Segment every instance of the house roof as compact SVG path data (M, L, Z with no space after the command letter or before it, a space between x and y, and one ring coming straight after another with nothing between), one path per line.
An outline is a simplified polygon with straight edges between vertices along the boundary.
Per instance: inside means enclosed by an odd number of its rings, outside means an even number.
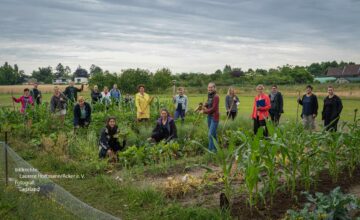
M360 65L347 65L347 66L335 68L329 67L326 74L328 76L340 77L349 76L360 76Z

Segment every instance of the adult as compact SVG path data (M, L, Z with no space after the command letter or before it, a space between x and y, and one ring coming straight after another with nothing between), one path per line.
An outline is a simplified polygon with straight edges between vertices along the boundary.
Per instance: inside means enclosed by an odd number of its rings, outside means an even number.
M33 89L30 91L30 95L31 95L33 100L36 105L40 105L42 100L42 94L40 90L38 88L38 83L34 83L33 85Z
M255 96L254 101L252 114L254 135L255 134L256 135L258 131L259 127L264 127L263 134L266 138L268 135L268 131L266 125L266 119L268 118L269 114L269 110L271 107L270 100L269 96L264 93L264 86L260 84L261 85L257 85L256 90L258 94Z
M325 97L324 102L322 114L322 119L324 122L324 126L327 131L337 131L337 127L341 112L343 108L342 102L340 98L336 95L334 93L334 89L332 86L328 86L328 96Z
M178 93L177 95L173 97L173 102L175 105L174 121L175 120L176 120L181 117L182 123L184 123L185 117L185 115L188 109L188 99L186 95L184 93L185 91L183 87L179 87L178 89Z
M278 91L278 89L277 85L273 85L272 88L271 92L269 95L271 106L270 110L269 111L271 119L272 122L276 125L278 125L282 113L284 113L283 108L283 97L281 93L281 92Z
M77 101L78 92L84 91L83 90L84 84L81 84L81 88L80 89L75 87L74 86L74 81L70 81L69 84L69 86L65 88L64 94L66 95L67 99L73 103Z
M54 93L51 99L50 104L50 110L54 115L59 117L62 123L63 123L65 118L67 105L67 97L61 92L57 86L55 86L54 89Z
M113 100L114 100L117 105L118 105L121 99L121 93L117 86L117 84L114 84L112 89L110 91L110 95Z
M302 111L301 118L302 116L303 124L305 129L314 130L315 128L315 118L317 117L318 111L318 101L316 95L312 93L313 89L314 88L310 85L309 84L306 88L306 94L304 94L301 100L299 96L298 99L298 103L303 106Z
M219 103L220 99L218 95L216 93L216 87L215 83L211 82L208 85L208 97L207 102L203 107L202 112L203 110L203 113L208 115L207 119L208 125L208 130L209 128L208 135L209 142L208 149L211 151L216 151L216 148L213 140L214 138L217 142L217 137L216 133L219 121L219 115L220 117L219 110Z
M13 101L15 101L17 103L21 103L21 107L20 112L23 114L25 114L27 109L34 105L34 102L32 96L30 96L30 90L27 88L26 87L23 91L23 96L22 96L18 98L14 98L16 97L12 96Z
M165 142L168 142L173 139L177 138L177 131L176 126L174 120L170 117L169 112L165 109L161 109L160 113L160 117L157 121L156 126L153 130L151 138L153 140L156 142L161 142L159 141L165 140Z
M135 103L137 111L137 121L140 122L144 121L148 121L150 117L150 105L152 100L148 94L146 93L145 92L145 86L143 85L139 85L138 88L138 92L135 96Z
M102 129L100 133L99 146L99 158L105 158L106 156L110 157L110 160L115 161L119 160L118 159L117 152L125 148L126 142L124 139L122 145L120 144L119 139L119 129L117 125L116 124L116 118L112 116L108 118L106 122L106 126Z
M74 107L74 128L87 127L88 127L91 121L91 112L92 112L90 104L86 102L83 96L79 96L78 101L78 105L77 103Z
M108 107L111 103L111 96L109 90L107 86L105 86L103 90L103 92L101 92L101 100L100 98L101 103L105 105L108 109Z
M228 90L227 95L225 101L225 105L227 117L229 118L231 117L233 121L236 118L238 110L238 106L240 102L239 103L239 99L235 94L235 89L231 87Z
M93 89L91 90L91 94L92 104L94 104L100 101L100 100L102 96L100 91L99 90L97 85L94 85Z

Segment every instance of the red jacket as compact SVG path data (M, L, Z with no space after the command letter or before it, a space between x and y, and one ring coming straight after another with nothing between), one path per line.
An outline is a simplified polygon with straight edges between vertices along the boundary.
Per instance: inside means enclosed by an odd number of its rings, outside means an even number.
M28 96L28 101L27 103L24 96L21 96L21 97L17 99L15 98L12 99L17 103L19 103L20 102L22 106L20 110L21 113L24 113L27 107L29 107L29 105L32 105L33 107L34 103L32 97L33 96Z
M252 118L255 119L259 116L259 120L263 120L267 118L269 115L269 110L271 107L270 99L268 95L263 93L261 96L257 95L255 98L253 107ZM264 99L265 101L265 106L263 107L258 107L256 111L256 103L258 100L262 100Z
M214 97L213 104L212 102L212 107L208 108L205 111L204 109L204 113L209 115L213 116L214 120L218 122L219 120L219 96L216 94ZM205 106L206 107L208 107L206 103Z

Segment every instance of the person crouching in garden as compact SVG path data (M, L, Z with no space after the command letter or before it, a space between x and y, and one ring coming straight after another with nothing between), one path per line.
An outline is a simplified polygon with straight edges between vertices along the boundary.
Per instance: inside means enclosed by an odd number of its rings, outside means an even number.
M183 87L179 87L178 90L178 95L174 96L173 98L173 102L175 105L176 110L175 111L174 116L174 120L176 120L180 117L183 125L185 119L185 115L187 111L188 107L188 99L186 95L184 93L184 89Z
M50 104L50 109L51 113L52 113L59 117L62 124L64 123L65 116L66 114L67 102L67 98L64 94L60 92L59 88L56 85L54 88L54 94L51 99Z
M30 96L30 90L27 88L24 89L24 94L20 98L16 98L12 96L13 101L14 101L17 103L21 103L21 107L20 111L24 116L25 122L26 120L26 125L29 127L31 127L32 123L32 120L27 111L31 106L34 106L34 102L32 96Z
M269 94L271 105L271 107L269 111L271 119L272 122L276 125L278 125L282 113L284 113L283 108L283 98L282 94L278 91L278 89L277 85L273 85L272 88L271 93Z
M225 101L225 106L228 119L229 118L231 117L233 121L237 115L239 102L239 98L235 95L235 91L234 88L230 87L228 90L228 92Z
M117 125L116 124L116 118L112 116L108 118L106 122L106 126L101 130L99 144L99 158L102 158L109 157L111 162L116 162L118 161L118 157L117 153L124 148L125 148L126 143L126 139L125 141L124 139L122 145L120 145L119 138L119 130Z
M160 113L160 117L157 121L156 126L153 130L152 135L149 139L150 140L157 142L157 143L163 140L165 140L165 142L169 142L169 141L174 139L177 138L177 131L176 126L174 120L170 117L169 112L165 109L161 109Z
M252 118L254 122L254 134L256 135L260 127L263 127L264 131L263 130L263 134L266 138L268 135L268 131L266 125L266 119L268 118L269 114L269 109L271 108L269 96L264 93L264 86L260 84L256 88L258 94L255 97L254 101L252 114Z
M208 121L208 130L209 128L208 134L209 142L208 149L211 151L216 152L216 148L213 140L214 138L217 142L217 136L216 134L219 121L219 115L220 117L219 110L219 103L220 99L218 95L216 93L216 87L215 83L211 82L208 85L208 97L207 102L203 107L202 111L203 113L208 115L207 119Z
M145 92L145 86L143 85L139 85L138 87L138 91L139 91L135 96L135 103L137 111L137 121L139 122L148 121L150 117L150 105L152 100L148 94L146 93Z
M301 116L303 120L303 124L305 129L314 130L315 128L315 119L318 113L318 101L316 95L312 93L313 87L309 84L306 88L306 94L304 94L301 100L299 96L298 99L298 103L303 106Z
M92 112L90 104L86 102L83 96L79 96L81 97L78 97L78 105L77 103L74 107L74 129L76 129L82 127L88 127L91 121L91 112Z
M343 108L342 102L340 98L336 95L334 93L334 89L331 85L328 88L328 95L329 96L325 97L324 102L322 114L322 120L324 120L324 126L327 131L337 131L337 127L341 112Z

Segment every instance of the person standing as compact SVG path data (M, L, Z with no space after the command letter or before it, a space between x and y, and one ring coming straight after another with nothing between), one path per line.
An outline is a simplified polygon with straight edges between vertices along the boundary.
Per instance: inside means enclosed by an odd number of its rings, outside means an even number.
M207 102L203 107L202 111L203 113L208 115L207 119L208 123L208 130L209 128L208 135L209 142L208 149L211 151L216 152L216 149L213 138L217 141L217 136L216 134L219 121L220 114L219 113L219 103L220 99L218 95L216 93L216 87L215 83L211 82L208 85L208 97Z
M110 90L110 94L111 98L115 101L116 105L118 105L121 99L121 93L119 89L117 88L117 84L114 84L112 89Z
M77 100L78 92L84 91L83 90L84 84L82 84L80 89L75 87L74 86L74 81L70 81L69 84L69 86L65 88L64 94L66 95L67 99L73 103L75 103Z
M17 103L21 103L21 107L20 111L23 116L27 126L29 129L32 125L32 117L28 114L27 110L34 106L34 102L32 96L30 96L30 92L28 88L25 88L24 90L24 94L20 98L16 98L12 96L13 101L14 101Z
M82 127L88 127L91 121L91 112L92 112L90 104L86 102L83 96L80 96L78 99L78 105L77 103L74 107L74 128L76 129Z
M260 84L256 88L258 94L255 97L254 101L252 114L252 118L254 122L254 127L253 127L255 136L257 133L259 128L262 127L264 128L263 134L266 138L268 135L268 131L266 125L266 119L268 118L269 114L269 110L271 107L270 100L269 96L264 93L264 86Z
M59 117L63 125L65 119L67 104L67 98L64 94L60 92L59 88L56 85L54 88L54 94L51 99L50 104L50 111L54 114Z
M303 95L302 99L298 98L298 103L303 106L301 116L303 120L303 124L305 129L314 130L315 128L315 118L317 117L318 111L318 101L316 95L312 93L313 87L309 84L306 88L306 94Z
M236 118L238 110L238 106L240 102L239 103L239 98L235 95L235 91L234 88L230 87L228 90L227 95L225 101L225 106L228 119L229 118L231 117L233 121Z
M100 101L101 97L102 97L97 85L94 85L93 89L91 91L92 104L94 104Z
M148 94L146 93L145 92L145 86L143 85L139 85L138 87L138 91L139 91L135 96L135 103L137 110L137 121L140 122L144 121L148 121L150 117L150 105L152 100Z
M182 123L184 123L185 117L185 115L188 109L188 99L186 95L184 93L184 89L183 87L179 87L178 90L178 95L174 96L173 98L173 102L175 105L175 106L174 120L178 120L176 119L181 118Z
M271 107L269 111L271 119L272 122L276 125L278 125L282 113L284 113L283 108L283 98L282 94L278 91L278 89L277 85L274 85L273 84L271 93L269 95L270 100L271 104Z
M40 105L42 100L42 94L40 90L38 90L38 83L34 83L33 86L34 86L32 90L30 92L31 97L32 95L33 100L36 105Z
M337 131L337 127L341 112L342 112L343 107L341 99L336 95L334 93L334 89L332 86L328 86L328 95L329 96L325 97L324 102L322 114L322 119L324 122L324 126L327 131Z
M103 92L101 92L101 100L100 98L101 103L105 105L106 107L106 109L108 109L110 104L111 104L111 96L109 90L107 86L105 86L103 90Z
M20 98L16 98L12 96L13 101L15 101L17 103L21 103L21 107L20 112L23 114L25 114L27 109L34 105L34 102L32 96L30 96L30 92L28 88L23 89L24 93Z
M157 121L156 127L153 130L152 135L150 139L153 140L157 143L164 139L166 143L172 140L177 138L177 132L176 125L174 121L170 116L169 112L165 109L161 109L160 113L160 117Z

